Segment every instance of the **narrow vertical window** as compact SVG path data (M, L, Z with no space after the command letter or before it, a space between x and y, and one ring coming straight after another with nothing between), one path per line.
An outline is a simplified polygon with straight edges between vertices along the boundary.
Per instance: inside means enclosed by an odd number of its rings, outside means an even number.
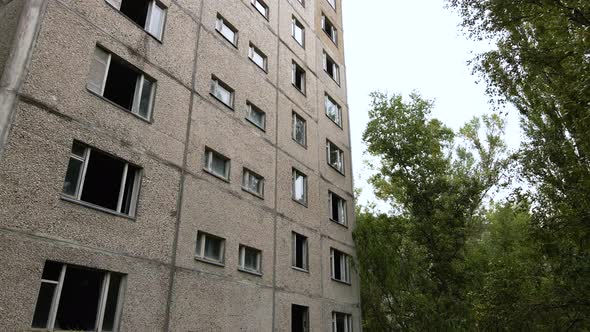
M305 271L309 271L308 264L308 239L306 236L293 232L292 235L292 246L293 250L292 255L292 266L297 269Z
M337 312L333 312L332 315L332 332L353 332L352 321L352 315L344 313Z
M346 201L342 198L332 192L329 192L330 217L330 220L342 225L347 225L346 210Z
M307 130L306 123L305 119L304 119L296 113L294 112L292 113L293 121L292 138L298 143L301 145L305 147L307 142L306 137Z
M340 84L339 66L336 63L324 50L323 55L323 61L324 71L338 84Z
M344 172L344 152L340 149L334 144L327 139L326 144L327 161L330 166L335 169L339 172L343 174Z
M306 91L306 74L302 67L297 64L297 63L293 61L292 64L292 83L295 88L299 91L305 95Z
M338 41L337 36L337 30L332 22L322 13L321 19L321 23L322 29L328 36L332 41L336 46Z
M294 200L304 205L307 205L307 176L301 172L293 168L292 175L293 179L292 180L293 193L292 194Z
M291 313L291 332L309 332L309 308L306 306L292 304Z
M292 19L292 36L297 42L300 46L304 47L305 45L305 29L302 23L293 16Z
M327 94L325 94L325 112L329 119L330 118L337 126L342 127L342 112L340 107L333 98L332 98Z
M257 127L262 130L265 130L266 120L266 116L265 112L250 102L247 102L247 112L246 119Z
M330 249L331 269L331 279L345 283L350 283L350 268L349 255L346 254L338 250L332 248Z

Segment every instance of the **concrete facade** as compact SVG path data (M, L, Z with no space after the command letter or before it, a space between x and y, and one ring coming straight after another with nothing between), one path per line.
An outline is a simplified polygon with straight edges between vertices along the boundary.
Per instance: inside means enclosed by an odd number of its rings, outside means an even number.
M265 0L269 18L260 14L249 0L157 0L167 11L161 42L104 0L0 0L0 71L20 74L20 84L10 90L17 98L8 106L0 100L0 110L8 120L2 125L8 136L0 145L0 264L0 331L30 331L36 307L45 262L51 261L125 275L118 307L118 331L291 331L291 304L309 307L309 331L332 331L332 312L346 313L352 316L352 330L360 331L359 279L352 266L348 284L331 279L331 247L355 259L351 230L355 227L349 130L340 0L334 9L327 0ZM128 216L63 197L62 189L74 140L142 168L135 215ZM97 45L156 81L151 118L145 120L87 89L87 83ZM9 59L15 40L31 16L21 14L31 4L43 9L39 18L33 45L19 50L27 53L26 67L17 71ZM198 231L224 238L225 255L222 266L195 259ZM231 159L229 179L218 179L204 169L206 147ZM308 272L292 268L292 232L308 237ZM239 270L240 244L261 250L259 275ZM209 94L212 74L234 90L233 110ZM307 205L302 205L292 199L292 169L307 174ZM243 167L264 177L263 198L242 190ZM347 226L330 221L329 191L346 200ZM343 150L344 172L338 172L328 164L326 150L327 139ZM238 45L232 45L214 28L219 14L238 30ZM266 112L266 130L259 129L246 119L248 101ZM306 146L301 146L292 137L294 111L307 121ZM341 106L342 127L327 117L323 104L327 93ZM305 95L292 86L292 61L296 61L306 72ZM322 68L324 51L339 65L340 83L334 82ZM305 47L301 47L290 34L293 16L305 26ZM249 59L249 42L267 55L266 72ZM322 30L322 14L334 24L338 32L337 45Z

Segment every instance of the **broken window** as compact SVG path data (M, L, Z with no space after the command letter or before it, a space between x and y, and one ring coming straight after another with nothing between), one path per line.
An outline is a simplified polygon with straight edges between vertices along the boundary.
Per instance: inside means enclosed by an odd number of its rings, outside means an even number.
M155 80L150 78L126 62L99 47L96 47L87 86L89 90L109 100L130 112L139 116L149 121L151 115L154 93Z
M268 19L269 15L269 9L265 2L261 0L251 0L252 5L256 8L257 11L261 14L267 19Z
M301 270L308 271L308 242L307 237L297 233L293 232L292 235L293 246L292 261L292 266L296 268Z
M306 121L300 116L296 113L294 112L292 113L293 121L293 128L292 137L296 142L305 147L306 145Z
M230 165L230 159L206 147L205 152L205 164L204 169L208 172L216 176L229 181Z
M307 306L303 306L294 304L292 304L291 315L291 332L309 332L309 309Z
M336 124L341 127L342 127L342 118L341 109L339 105L328 95L326 93L325 98L325 111L327 116Z
M305 29L302 23L293 16L292 19L292 35L293 37L297 42L300 46L304 47L305 43Z
M61 330L99 331L106 332L117 331L120 312L124 275L117 273L64 264L50 261L46 261L43 271L41 283L32 324L32 328L44 329L48 331Z
M253 104L249 102L247 102L247 114L246 119L253 124L259 128L263 130L265 130L266 115L264 111L261 110Z
M327 158L328 164L341 173L344 173L344 152L331 142L327 140L326 144Z
M261 176L245 168L244 167L242 186L243 189L258 196L263 197L264 193L264 178Z
M141 173L140 168L78 142L74 142L72 148L63 188L63 194L67 197L130 216L135 216Z
M166 9L164 5L154 0L106 0L106 1L144 29L159 40L161 40L163 32L166 13Z
M347 222L346 217L346 201L339 196L331 192L329 192L330 215L330 219L335 222L342 225L346 225Z
M333 312L332 315L332 332L351 332L353 331L352 322L352 315L344 313L337 312Z
M306 205L307 203L307 176L301 172L293 168L293 199L301 204Z
M261 274L261 251L257 249L241 245L240 244L239 251L239 257L240 263L239 268L243 271L257 274Z
M234 97L234 90L216 77L212 75L211 88L211 92L210 90L211 95L224 104L229 107L233 109Z
M339 67L333 59L324 51L323 54L323 60L324 70L338 85L339 83Z
M267 71L267 56L255 46L251 43L250 42L249 49L249 58L258 66L265 71Z
M337 31L333 23L322 13L321 21L322 29L328 36L332 41L333 43L337 45Z
M306 89L305 85L306 81L306 74L302 67L301 67L296 63L293 60L292 67L292 83L298 90L304 94L305 94Z
M238 30L235 28L226 20L219 14L217 15L216 28L216 29L225 39L229 41L232 45L237 46L238 40Z
M209 261L220 264L224 264L224 259L225 241L224 239L210 234L199 231L197 234L196 253L196 257L203 260Z
M332 279L346 283L350 283L350 279L349 268L350 268L349 257L348 255L342 252L332 248L330 249L331 267L331 275Z

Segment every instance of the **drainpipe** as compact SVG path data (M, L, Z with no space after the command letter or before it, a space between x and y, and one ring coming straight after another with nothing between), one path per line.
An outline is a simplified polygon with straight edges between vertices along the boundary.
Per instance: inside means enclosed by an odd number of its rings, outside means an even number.
M46 0L12 0L15 1L24 1L24 2L13 39L10 52L1 77L0 78L0 161L1 161L10 129L14 116L15 107L19 91L26 76L32 52L41 24L42 17L46 4Z

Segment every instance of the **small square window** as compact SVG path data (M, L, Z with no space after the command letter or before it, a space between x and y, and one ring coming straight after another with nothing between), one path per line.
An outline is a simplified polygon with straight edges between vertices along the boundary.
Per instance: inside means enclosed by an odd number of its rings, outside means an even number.
M252 5L253 5L260 14L267 19L269 18L269 8L264 1L260 0L251 0Z
M349 314L337 312L333 312L332 315L332 332L353 332L352 321L352 316Z
M344 174L344 152L331 142L327 140L326 144L327 158L328 164L339 172Z
M225 239L200 231L199 230L197 234L196 253L196 258L220 264L224 264Z
M247 102L247 114L246 119L257 127L263 130L265 130L266 120L266 116L265 112L261 110L256 106L253 104L249 102Z
M141 176L141 169L131 164L100 151L78 142L74 142L72 148L62 191L65 197L132 217L135 216Z
M328 117L329 118L337 125L342 128L342 114L340 106L328 95L326 93L325 98L325 112Z
M238 30L234 27L226 20L219 14L217 16L216 26L216 30L227 40L233 45L237 47L238 41Z
M105 0L111 5L137 24L145 29L150 34L159 40L161 40L163 32L165 19L167 10L162 4L154 0L144 0L140 1L134 0Z
M330 5L333 9L336 9L336 0L327 0Z
M340 83L339 68L339 67L333 59L324 51L323 53L323 57L324 71L338 84Z
M339 196L329 191L330 218L331 220L339 224L343 225L347 225L346 210L346 201Z
M205 152L205 162L204 169L208 172L214 175L227 181L229 181L230 167L230 159L206 147Z
M227 106L233 109L234 97L234 90L226 84L214 76L212 76L211 85L211 89L210 94L218 100Z
M292 19L292 35L299 45L303 47L305 46L305 29L302 23L293 16Z
M292 266L297 269L307 271L309 270L308 265L308 240L306 236L293 232L292 237L293 244L292 245L293 250L292 257Z
M300 116L296 113L294 112L292 113L293 121L293 128L292 137L296 142L305 147L306 145L306 121Z
M304 205L307 205L307 176L303 173L293 168L292 175L293 199L294 200Z
M242 188L246 191L252 193L260 197L264 197L264 178L261 176L245 168L244 169L243 173Z
M306 306L292 304L291 313L291 332L309 332L309 308Z
M297 63L293 61L292 64L292 83L296 88L298 90L305 95L306 91L306 74L302 67L297 64Z
M255 46L251 43L250 42L249 49L249 57L251 61L255 63L255 64L266 72L268 64L267 63L267 56Z
M349 255L342 252L333 248L330 249L331 267L331 278L334 280L346 283L350 283L350 268Z
M333 23L322 13L321 21L322 29L328 36L332 41L333 43L337 45L337 40L338 42L337 35L337 30Z
M262 253L260 250L242 245L240 245L239 250L239 269L242 271L257 274L261 274L261 267Z

